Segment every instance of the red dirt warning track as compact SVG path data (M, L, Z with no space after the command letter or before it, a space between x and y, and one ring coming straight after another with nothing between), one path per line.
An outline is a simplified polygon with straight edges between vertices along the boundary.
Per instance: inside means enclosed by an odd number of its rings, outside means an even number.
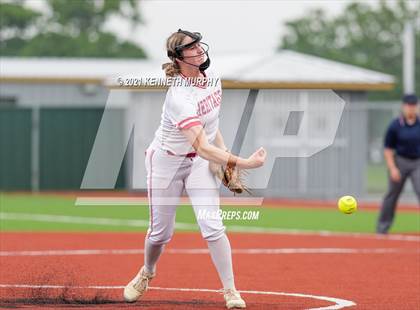
M85 309L102 307L109 309L135 307L149 309L224 309L223 296L217 292L191 289L220 290L220 284L204 242L197 233L177 233L167 248L158 265L158 274L151 284L151 288L140 302L128 305L122 302L122 288L134 275L143 262L142 251L144 235L136 233L2 233L0 240L0 307L76 308L81 306ZM248 305L248 309L314 309L318 308L333 309L420 309L420 236L399 240L376 238L372 235L360 236L332 236L273 234L229 234L233 250L233 257L237 288L246 292L242 294ZM340 303L344 300L357 305Z

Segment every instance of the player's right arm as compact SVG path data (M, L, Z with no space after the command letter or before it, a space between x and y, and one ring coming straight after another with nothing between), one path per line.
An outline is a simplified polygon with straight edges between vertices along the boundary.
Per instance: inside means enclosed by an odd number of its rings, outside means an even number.
M167 110L168 116L172 122L186 137L199 156L209 161L224 165L236 166L242 169L250 169L257 168L263 165L266 157L266 152L262 147L259 149L247 159L242 158L234 155L209 143L205 132L196 111L195 99L193 97L192 93L186 88L177 87L170 89Z
M207 137L203 128L201 125L196 125L189 128L181 130L200 157L213 162L220 164L226 165L236 166L241 169L251 169L261 167L264 163L266 156L266 151L261 147L255 152L249 158L245 159L227 152L209 143Z

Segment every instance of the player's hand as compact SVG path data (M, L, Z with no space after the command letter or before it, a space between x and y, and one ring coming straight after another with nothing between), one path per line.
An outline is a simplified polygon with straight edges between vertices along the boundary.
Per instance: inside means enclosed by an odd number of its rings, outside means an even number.
M398 168L394 168L390 170L390 176L392 181L395 182L400 182L401 180L401 176L400 172Z
M260 147L257 151L252 154L247 160L248 166L249 166L248 169L251 169L260 167L264 164L267 154L267 153L263 147Z

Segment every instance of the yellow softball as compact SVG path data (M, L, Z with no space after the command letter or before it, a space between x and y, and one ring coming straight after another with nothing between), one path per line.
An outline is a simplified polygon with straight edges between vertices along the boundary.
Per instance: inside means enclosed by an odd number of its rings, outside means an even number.
M344 196L340 198L338 202L338 207L340 211L346 214L351 214L357 211L357 202L355 198L351 196Z

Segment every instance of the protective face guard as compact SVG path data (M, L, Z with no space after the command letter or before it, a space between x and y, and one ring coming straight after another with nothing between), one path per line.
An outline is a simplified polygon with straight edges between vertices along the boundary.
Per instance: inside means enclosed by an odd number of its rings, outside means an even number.
M210 59L208 55L208 51L209 49L208 45L202 42L200 42L202 38L201 34L197 32L191 32L179 29L178 32L186 35L192 38L194 40L193 41L187 44L181 45L175 47L175 53L171 52L173 51L168 51L167 54L169 58L176 58L180 60L184 60L182 59L187 58L197 57L205 54L206 55L206 59L202 64L198 66L184 61L183 62L193 66L198 67L201 72L204 72L210 65ZM203 53L199 55L193 56L183 57L182 53L183 50L192 46L198 42L203 51Z
M207 53L209 49L209 47L206 43L202 42L201 43L202 35L198 32L191 32L179 29L178 32L186 35L192 38L194 40L193 41L187 44L181 45L175 47L175 53L171 52L173 51L168 51L167 53L169 58L173 57L182 60L185 58L191 58L200 56ZM200 41L200 45L202 47L203 51L203 53L199 55L193 56L183 56L182 53L183 50L188 48L192 46Z

